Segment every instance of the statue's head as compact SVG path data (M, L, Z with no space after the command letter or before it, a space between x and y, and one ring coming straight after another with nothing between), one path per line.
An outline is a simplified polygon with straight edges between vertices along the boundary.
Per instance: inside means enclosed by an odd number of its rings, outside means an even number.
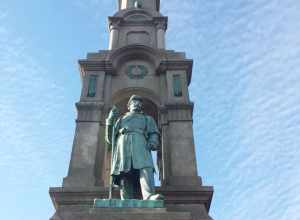
M138 112L142 111L143 101L142 97L136 95L132 95L129 100L127 106L130 112Z

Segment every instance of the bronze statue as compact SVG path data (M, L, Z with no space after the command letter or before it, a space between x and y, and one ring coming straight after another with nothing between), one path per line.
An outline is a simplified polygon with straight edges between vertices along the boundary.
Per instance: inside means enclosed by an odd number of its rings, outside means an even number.
M157 150L159 146L159 132L155 120L150 116L143 113L142 108L143 102L141 96L133 95L129 100L127 105L129 110L126 114L121 117L118 117L118 111L116 107L111 110L106 121L106 140L111 146L112 155L111 166L111 170L112 184L120 186L120 195L122 200L134 198L134 192L139 182L143 198L143 200L156 200L164 198L159 194L155 194L154 175L154 167L151 152Z

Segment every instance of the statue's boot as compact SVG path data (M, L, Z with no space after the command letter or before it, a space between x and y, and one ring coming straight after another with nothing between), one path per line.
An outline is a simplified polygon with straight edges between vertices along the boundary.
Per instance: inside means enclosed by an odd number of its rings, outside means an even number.
M149 197L147 200L164 200L164 196L160 194L154 194L150 196Z

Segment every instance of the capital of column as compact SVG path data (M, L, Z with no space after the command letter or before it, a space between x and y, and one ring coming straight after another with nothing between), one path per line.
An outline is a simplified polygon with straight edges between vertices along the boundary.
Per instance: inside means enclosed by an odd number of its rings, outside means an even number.
M112 30L119 29L120 22L121 22L120 18L116 17L109 17L108 20L108 24L109 24L108 26L110 31Z
M119 30L119 23L111 22L109 25L109 31L115 30Z
M164 19L157 19L155 22L156 27L157 29L161 29L165 31L167 30L168 22L167 18L165 17L162 18Z

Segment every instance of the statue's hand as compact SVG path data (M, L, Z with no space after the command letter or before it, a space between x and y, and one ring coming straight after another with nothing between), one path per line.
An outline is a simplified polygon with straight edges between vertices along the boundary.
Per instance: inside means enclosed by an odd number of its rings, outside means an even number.
M157 150L156 146L152 143L148 143L147 145L147 149L150 151L156 151Z
M119 114L119 111L117 107L115 106L114 105L109 113L108 119L111 119L112 120L117 118Z

